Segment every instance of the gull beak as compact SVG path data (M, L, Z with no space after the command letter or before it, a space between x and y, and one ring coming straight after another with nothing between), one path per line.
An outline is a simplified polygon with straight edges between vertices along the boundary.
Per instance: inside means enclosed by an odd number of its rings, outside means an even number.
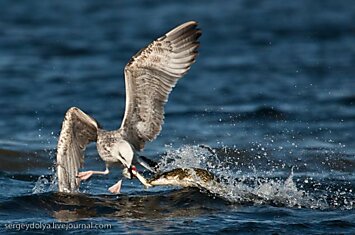
M152 187L152 185L148 183L146 179L138 172L135 166L131 166L130 170L132 175L133 176L137 177L138 180L147 188Z
M131 173L129 168L124 168L122 172L122 174L125 178L132 179L133 177L132 173Z

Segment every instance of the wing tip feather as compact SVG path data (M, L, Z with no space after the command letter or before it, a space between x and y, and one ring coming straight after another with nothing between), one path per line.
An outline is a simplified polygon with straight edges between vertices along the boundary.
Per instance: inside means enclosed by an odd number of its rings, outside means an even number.
M164 37L178 38L187 33L193 34L199 31L201 32L201 30L197 28L198 26L198 22L194 21L188 21L174 28L165 34Z

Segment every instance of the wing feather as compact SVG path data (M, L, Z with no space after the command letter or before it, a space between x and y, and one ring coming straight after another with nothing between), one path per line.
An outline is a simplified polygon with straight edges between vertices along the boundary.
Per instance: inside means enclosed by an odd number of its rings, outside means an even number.
M160 132L164 117L164 106L168 99L168 96L178 80L187 72L195 61L199 44L198 39L201 35L201 31L197 29L197 22L190 21L177 27L156 40L138 52L129 62L125 68L126 100L126 109L122 124L120 129L123 134L137 150L143 149L146 142L154 140Z
M91 142L96 141L97 137L98 123L92 118L76 107L71 107L66 113L62 126L57 148L57 168L58 186L60 192L75 192L78 190L80 182L76 177L80 168L81 168L84 162L84 152L87 145Z

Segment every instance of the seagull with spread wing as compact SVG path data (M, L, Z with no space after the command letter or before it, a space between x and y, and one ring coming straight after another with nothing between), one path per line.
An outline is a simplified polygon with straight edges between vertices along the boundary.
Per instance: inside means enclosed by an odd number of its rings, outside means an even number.
M176 83L190 68L195 61L199 44L198 39L201 34L196 22L191 21L180 25L156 40L140 51L129 61L124 70L126 91L126 104L124 117L121 126L118 130L108 131L102 129L97 121L76 107L72 107L66 112L58 142L57 151L57 172L59 191L72 193L79 190L80 181L89 179L94 174L105 175L109 173L109 166L118 163L123 166L123 175L128 178L135 176L143 183L145 182L142 176L138 173L134 164L137 162L151 171L149 165L136 154L143 149L146 142L154 140L161 131L164 117L164 106L168 99L169 94ZM92 171L78 172L84 162L84 153L86 146L91 142L96 142L98 153L106 165L106 171ZM111 193L120 193L122 178L109 189Z

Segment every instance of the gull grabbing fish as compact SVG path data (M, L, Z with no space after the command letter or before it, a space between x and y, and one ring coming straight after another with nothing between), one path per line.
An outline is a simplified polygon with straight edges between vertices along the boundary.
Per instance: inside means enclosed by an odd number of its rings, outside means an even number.
M171 186L190 187L194 187L202 189L206 189L210 187L216 186L220 181L220 180L207 170L199 168L176 168L166 172L158 173L150 179L146 179L138 173L136 169L132 170L132 176L137 177L146 188L157 186Z
M132 178L133 170L138 179L144 179L136 169L134 164L138 162L147 169L153 171L147 162L136 154L142 150L147 142L154 140L160 132L164 117L164 106L168 99L169 94L177 82L190 68L195 61L199 44L198 39L201 34L196 22L190 21L175 28L153 42L133 56L124 69L126 92L126 105L124 117L121 126L118 130L110 131L103 130L97 121L76 107L72 107L66 112L58 142L57 151L57 174L59 191L71 193L79 191L80 181L89 179L94 174L104 175L109 174L109 166L119 163L124 168L123 175L127 178ZM96 142L98 153L106 165L106 171L92 171L78 172L84 162L84 152L89 142ZM120 193L122 178L108 190L113 193Z
M141 174L136 175L137 171L135 170L132 171L132 175L137 177L145 186L147 188L158 186L177 186L182 187L197 188L201 190L221 197L230 200L231 194L233 197L233 190L235 190L235 184L231 184L222 177L218 177L207 170L199 168L175 168L175 169L162 173L158 173L153 177L149 179L145 179ZM244 202L262 202L264 199L252 190L245 188L238 187L238 191L236 191L238 196L234 196L234 200L238 199ZM235 183L239 183L239 179L234 179Z
M175 168L175 169L162 173L158 173L150 179L146 179L135 170L132 171L132 175L138 178L146 188L157 186L176 186L183 187L198 188L213 193L218 192L224 194L226 193L226 189L222 185L220 179L213 174L207 170L199 168Z

